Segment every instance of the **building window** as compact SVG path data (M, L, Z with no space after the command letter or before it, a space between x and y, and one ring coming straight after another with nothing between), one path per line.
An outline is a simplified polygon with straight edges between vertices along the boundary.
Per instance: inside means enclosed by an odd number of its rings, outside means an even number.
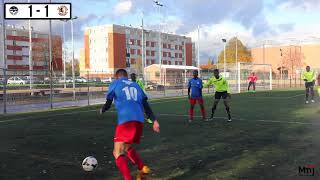
M155 42L151 42L151 47L155 47Z
M167 53L165 52L163 52L163 57L167 57Z
M182 65L182 62L178 63L181 65Z
M163 43L163 48L167 48L167 44Z
M138 47L139 46L141 46L141 40L137 40Z
M146 46L149 47L150 43L149 41L146 41Z
M171 44L168 44L168 49L171 49Z
M163 64L165 64L166 66L167 62L166 60L165 60L163 60Z
M130 54L134 55L135 53L135 49L130 49Z
M151 56L155 56L155 51L151 51Z
M168 57L171 57L171 52L168 52Z
M168 61L168 64L171 65L171 61Z
M141 55L141 50L139 48L137 51L138 56L139 55Z
M136 59L135 58L131 58L131 64L136 64Z
M175 58L178 58L178 53L175 53Z
M135 40L134 39L130 39L130 44L133 45L135 44Z
M155 64L155 60L151 60L151 64Z
M146 53L147 56L150 56L150 50L147 50Z
M175 65L178 65L178 61L175 61Z
M178 50L178 45L175 45L175 50Z
M13 40L13 45L16 45L16 40Z
M179 56L179 58L182 58L182 53L180 53Z

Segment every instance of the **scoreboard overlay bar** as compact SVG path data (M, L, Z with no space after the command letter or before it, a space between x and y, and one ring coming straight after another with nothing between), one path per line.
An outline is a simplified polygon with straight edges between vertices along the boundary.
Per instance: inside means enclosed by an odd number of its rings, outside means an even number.
M72 17L72 7L71 3L5 3L4 6L4 18L7 20L32 19L38 20L43 19L49 20L47 19L71 19Z

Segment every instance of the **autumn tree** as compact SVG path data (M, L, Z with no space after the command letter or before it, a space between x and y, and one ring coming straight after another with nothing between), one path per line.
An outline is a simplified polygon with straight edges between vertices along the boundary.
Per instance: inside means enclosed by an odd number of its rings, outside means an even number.
M136 74L142 74L143 73L142 64L142 59L141 58L137 58L134 64L131 64L132 69L134 69Z
M280 51L282 58L282 62L280 63L280 67L284 67L281 69L287 69L291 75L290 74L290 79L293 79L293 75L296 74L296 70L301 68L304 64L303 65L303 61L305 58L304 54L301 51L301 47L299 46L287 46L289 47L281 48Z
M75 76L79 76L80 75L80 71L79 62L77 59L74 59L74 64ZM68 76L72 76L72 62L70 61L71 62L66 62L66 73Z
M227 42L226 47L226 63L235 63L236 61L236 47L237 45L238 57L238 62L252 62L251 52L250 51L238 38L234 37ZM224 63L224 50L222 50L219 55L218 62L219 63Z
M204 64L200 65L200 68L203 70L213 70L215 67L215 65L214 65L212 60L209 58L207 64Z

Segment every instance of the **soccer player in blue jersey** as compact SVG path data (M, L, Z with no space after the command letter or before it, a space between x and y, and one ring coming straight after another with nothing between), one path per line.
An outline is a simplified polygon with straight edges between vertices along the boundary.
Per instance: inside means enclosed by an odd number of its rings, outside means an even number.
M199 103L203 120L205 120L205 114L204 101L202 95L202 87L203 89L202 79L198 78L198 72L199 71L195 70L193 72L193 78L189 80L188 87L188 96L190 105L189 114L189 122L192 122L193 118L194 111L194 107L197 102ZM191 94L190 96L190 92L191 90Z
M138 84L134 82L128 80L128 75L125 69L119 69L116 73L116 79L110 86L106 98L107 100L103 107L100 109L101 114L107 111L111 106L113 99L115 102L115 106L117 110L118 116L118 124L116 127L114 138L114 148L113 153L117 167L125 180L132 180L131 176L127 158L134 164L136 165L138 169L137 180L143 179L146 174L150 173L150 168L144 164L142 160L138 154L135 150L131 145L134 143L139 144L143 132L144 112L145 111L147 115L153 121L153 130L158 133L160 132L160 126L149 105L147 101L148 98Z

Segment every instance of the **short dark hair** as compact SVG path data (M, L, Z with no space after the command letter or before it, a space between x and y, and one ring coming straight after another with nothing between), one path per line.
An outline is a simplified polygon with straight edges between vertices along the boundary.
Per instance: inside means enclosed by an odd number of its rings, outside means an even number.
M118 69L116 72L116 74L117 76L128 77L128 74L126 70L124 69Z
M214 69L214 72L218 72L219 74L219 69Z

